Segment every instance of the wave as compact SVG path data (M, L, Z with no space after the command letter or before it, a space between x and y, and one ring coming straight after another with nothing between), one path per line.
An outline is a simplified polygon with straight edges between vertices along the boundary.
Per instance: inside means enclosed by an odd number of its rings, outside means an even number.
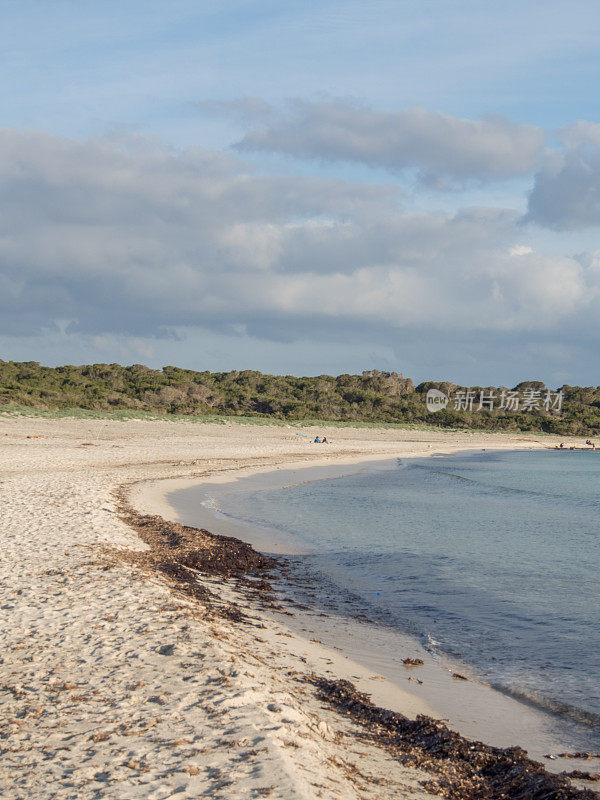
M447 478L454 481L471 485L480 491L494 495L509 496L514 495L525 496L552 501L554 503L564 501L584 507L590 507L596 509L600 508L600 501L596 501L591 498L578 498L570 494L559 493L554 490L547 492L531 489L526 489L498 484L492 484L452 472L452 467L440 468L424 463L422 464L413 464L412 467Z
M199 503L204 508L217 513L223 513L220 505L216 497L209 495Z
M486 682L494 689L519 701L551 713L561 716L565 716L576 722L583 724L600 732L600 714L576 706L559 699L547 695L534 689L505 685L498 681Z

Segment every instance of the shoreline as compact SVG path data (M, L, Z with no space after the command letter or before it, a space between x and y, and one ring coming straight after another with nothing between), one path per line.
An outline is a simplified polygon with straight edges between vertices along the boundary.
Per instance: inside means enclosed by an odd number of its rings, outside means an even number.
M301 610L271 601L256 587L239 584L238 578L193 572L201 597L182 596L163 571L143 568L151 548L120 515L119 487L133 488L168 479L195 481L217 474L231 476L239 469L273 470L285 462L315 463L314 448L294 436L294 430L157 421L132 422L19 417L0 419L0 484L2 488L0 598L3 614L3 652L0 664L0 712L3 753L0 775L6 800L96 800L127 800L211 797L228 800L266 796L280 800L394 800L398 797L425 800L447 793L441 777L397 751L397 742L382 746L359 718L333 710L305 676L309 672L335 682L345 669L365 682L375 706L410 708L411 696L400 687L394 696L372 668L355 665L309 630L301 636L291 628ZM490 447L499 441L510 449L527 437L438 432L318 429L336 441L326 455L351 461L387 458L425 449ZM557 797L598 797L582 784L559 779ZM218 612L235 602L250 619L248 624ZM167 570L184 560L159 550L155 554ZM553 443L552 437L538 437L536 447ZM204 590L211 593L211 604L204 604ZM569 762L564 769L590 765Z
M246 465L238 468L214 469L193 477L164 479L144 481L132 488L132 498L151 513L191 525L195 523L201 525L203 519L220 526L232 535L242 538L243 533L252 537L251 544L256 547L270 547L272 553L291 554L285 547L291 547L296 554L296 537L286 537L277 529L251 525L224 515L217 517L209 507L199 508L196 503L178 502L176 506L168 499L178 494L181 499L186 491L210 485L222 490L224 486L263 478L267 480L256 484L261 488L280 488L280 481L275 478L280 472L289 473L290 477L281 487L303 482L300 478L304 472L318 470L324 474L314 477L308 477L307 481L334 479L352 474L370 466L398 459L412 459L461 454L483 450L491 452L498 451L555 449L548 443L529 438L521 438L515 436L508 445L498 446L498 442L484 442L489 446L482 448L469 441L457 445L448 444L435 450L431 444L422 449L398 452L340 455L334 452L326 454L311 454L311 459L295 460L273 460L270 464Z
M591 800L598 796L588 790L573 788L566 773L553 774L542 764L531 759L525 751L517 746L498 748L476 740L465 738L438 719L433 718L422 710L412 719L404 712L394 712L373 702L373 692L357 691L355 684L345 678L324 676L313 670L300 675L298 681L315 686L317 697L339 713L349 716L355 724L366 729L372 741L405 764L426 769L430 777L421 783L423 788L448 797L464 800L479 800L484 791L488 797L510 797L537 800L578 798ZM287 572L287 564L258 553L250 546L238 540L139 513L130 507L123 493L120 512L123 519L134 528L153 553L148 562L146 552L134 559L165 574L173 586L174 591L200 600L211 617L215 614L231 621L265 629L265 615L257 615L257 595L259 608L278 611L282 606L272 598L272 572ZM221 597L215 605L205 580L216 576L226 580L235 577L234 601ZM256 601L243 611L236 602L243 596ZM577 771L572 777L597 779L588 772ZM301 607L289 600L287 609ZM307 658L301 657L301 661L312 667ZM293 670L287 674L299 675Z
M393 706L392 710L404 713L422 713L448 720L461 734L501 747L516 745L524 747L554 772L566 766L560 762L548 764L545 754L582 749L586 729L573 721L479 679L468 664L442 653L431 653L416 635L379 622L370 631L367 623L352 624L348 610L341 609L338 601L336 623L322 621L335 614L336 596L341 587L333 585L332 580L308 571L307 575L318 585L319 601L309 599L289 581L279 591L302 605L316 606L316 614L290 627L299 635L308 628L355 664L377 670L382 681L380 695L387 693L392 698L398 689L411 697L412 702ZM382 468L392 458L341 460L334 464L281 463L274 469L265 466L183 481L169 481L141 487L134 493L136 505L181 523L203 528L246 541L259 550L274 555L301 556L308 552L292 537L270 528L256 526L224 515L214 508L200 505L200 499L209 489L240 491L280 488L298 483L333 479L368 469ZM419 670L408 671L389 658L390 650L401 650L425 662ZM369 613L362 598L348 591L348 602L356 617ZM447 447L444 452L427 450L406 455L401 458L421 458L449 454ZM528 443L523 447L483 448L489 451L540 449ZM476 452L481 448L463 446L450 449L453 454ZM448 680L449 675L458 674L468 676L468 681ZM372 684L358 682L358 690L371 691ZM346 669L343 676L347 678L351 670Z

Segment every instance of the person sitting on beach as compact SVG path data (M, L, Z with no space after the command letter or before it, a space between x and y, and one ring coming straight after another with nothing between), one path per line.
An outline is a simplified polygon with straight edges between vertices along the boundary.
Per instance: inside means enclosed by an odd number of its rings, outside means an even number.
M319 437L320 436L316 436L314 440L314 443L321 443L321 441Z
M327 439L325 438L327 437L323 437L322 441L320 442L323 443L328 443Z

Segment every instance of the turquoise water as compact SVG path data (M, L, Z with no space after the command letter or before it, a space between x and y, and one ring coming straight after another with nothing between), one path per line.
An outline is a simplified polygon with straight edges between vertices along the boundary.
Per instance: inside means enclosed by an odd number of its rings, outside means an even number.
M490 684L597 728L600 723L600 528L599 524L600 452L533 452L483 453L400 461L391 468L371 469L351 476L296 485L283 489L233 494L224 499L223 512L247 521L274 526L298 537L313 553L303 558L363 598L395 624L418 635L431 648L460 658Z

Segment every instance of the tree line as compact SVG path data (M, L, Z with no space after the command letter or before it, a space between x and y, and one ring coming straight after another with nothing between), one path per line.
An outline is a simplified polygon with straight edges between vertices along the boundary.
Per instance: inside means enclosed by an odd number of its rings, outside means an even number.
M552 388L553 403L545 402L549 391L541 381L524 381L516 387L466 387L448 382L427 381L415 386L412 380L394 372L371 370L355 375L302 377L263 374L257 371L201 372L170 366L157 370L141 365L95 364L79 366L45 367L36 362L0 361L0 403L51 409L79 408L100 411L123 409L146 411L164 414L255 416L293 421L308 420L383 423L421 423L433 426L497 430L534 431L587 436L600 434L600 387L561 386ZM433 414L427 409L426 398L430 388L443 392L451 398L446 408ZM500 398L508 398L510 392L537 397L539 402L501 405ZM478 398L494 396L498 403L487 402L480 408ZM560 392L560 408L554 400ZM463 400L459 403L452 400L458 396Z

